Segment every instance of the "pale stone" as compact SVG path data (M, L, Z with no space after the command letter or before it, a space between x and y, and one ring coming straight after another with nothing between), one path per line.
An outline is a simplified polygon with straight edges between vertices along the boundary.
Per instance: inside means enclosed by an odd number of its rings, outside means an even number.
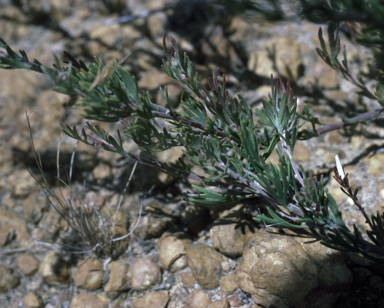
M191 241L188 235L182 232L178 232L174 233L166 233L158 240L157 244L159 248L159 259L164 268L168 269L172 271L176 271L186 267L187 265L186 253L186 249L191 245Z
M120 27L121 26L117 23L116 23L109 26L100 26L93 29L90 33L90 38L99 40L104 44L108 46L111 46L115 44Z
M132 289L135 290L142 291L161 282L161 270L159 266L155 262L148 258L137 258L133 260L133 261L129 269L128 274L130 284Z
M191 308L206 308L212 303L209 296L208 292L204 290L200 289L195 289L197 290L192 291L190 295L188 296L187 303Z
M225 298L221 298L221 299L216 301L209 306L209 308L230 308L230 306L228 300Z
M23 169L24 170L19 170L14 172L8 177L7 181L11 194L16 198L25 198L27 197L34 192L40 187L39 184L31 175L27 170Z
M244 291L251 294L253 299L259 304L266 306L273 301L274 305L284 308L293 307L331 307L339 297L347 295L352 281L352 274L346 266L343 258L340 253L317 243L304 244L305 240L292 237L271 234L266 232L257 234L250 239L245 250L241 261L235 271L236 281L240 288Z
M226 295L229 295L233 293L238 287L238 286L235 279L235 275L234 274L230 274L225 276L220 280L220 286Z
M17 241L23 246L25 246L28 242L30 237L28 229L24 221L18 217L18 215L10 211L6 210L0 210L0 230L5 234L9 235L11 231L15 233L16 241Z
M201 287L207 289L213 289L219 286L219 281L221 277L223 271L221 265L222 259L222 255L215 250L211 247L201 243L197 243L187 249L188 265L191 269L193 275Z
M29 276L30 276L36 273L38 269L39 263L39 262L33 255L27 254L22 254L17 257L16 261L17 265L24 275Z
M240 217L223 217L216 221L210 231L210 236L214 248L219 251L226 256L232 258L236 258L242 255L245 243L247 242L250 233L252 228L255 233L256 228L253 226L254 222L245 220Z
M75 283L78 287L82 287L91 290L96 290L101 288L103 275L103 270L101 261L94 258L88 258L79 263L73 276Z
M34 292L32 291L30 291L25 297L23 301L24 308L38 308L42 307L42 302L41 297Z
M153 291L146 294L146 295L132 303L133 307L134 308L150 308L148 307L155 308L163 308L167 307L167 302L168 304L169 298L168 291Z
M57 237L61 231L65 230L64 226L65 226L67 222L65 220L58 212L53 209L49 211L44 213L43 217L39 223L39 229L36 230L35 237L37 240L44 241L54 241Z
M74 296L71 303L70 308L104 308L108 307L108 300L101 296L97 296L86 292L87 291L81 291L78 295Z
M107 283L104 288L104 290L107 296L111 298L115 298L121 294L123 292L128 290L129 289L128 284L128 276L127 278L128 267L127 265L120 262L115 261L110 263L110 272L109 279Z
M40 277L43 282L51 286L67 285L69 282L70 275L68 263L63 260L60 255L59 255L53 251L49 251L43 258L43 259L40 263L38 271Z
M190 288L194 287L197 282L192 273L190 272L182 272L180 275L181 280L184 286L188 288Z
M156 70L151 70L151 71L144 73L140 80L138 82L138 87L141 89L152 90L156 90L160 87L169 83L173 83L176 81L175 80L162 71Z
M20 284L20 280L18 276L16 275L12 269L4 265L0 265L0 294L2 294L6 293Z
M248 69L258 75L270 78L272 73L276 77L280 77L284 76L295 82L301 76L302 64L299 44L293 39L285 37L270 38L262 47L250 53L248 64ZM275 58L273 62L271 58ZM277 71L274 69L277 68Z

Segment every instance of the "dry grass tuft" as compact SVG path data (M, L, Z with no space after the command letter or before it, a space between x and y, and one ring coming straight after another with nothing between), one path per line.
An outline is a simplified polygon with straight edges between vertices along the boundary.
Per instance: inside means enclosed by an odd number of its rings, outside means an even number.
M45 177L41 161L38 156L35 150L31 127L28 113L27 118L34 157L43 179L40 181L30 172L32 176L41 186L50 204L61 216L65 220L76 235L81 238L81 242L76 243L77 247L72 247L72 253L93 253L98 257L108 257L114 259L124 252L127 246L123 242L127 242L128 237L135 229L140 219L142 208L142 203L140 209L139 218L133 228L125 235L121 233L121 228L117 228L118 223L118 212L123 199L123 195L127 188L133 176L137 162L133 168L131 174L120 200L114 215L110 213L107 215L103 214L92 204L85 204L71 186L71 181L74 157L76 150L76 146L71 156L70 171L67 175L68 183L62 180L59 175L60 166L59 165L59 155L60 141L58 145L57 160L57 180L62 184L59 188L59 192L53 189ZM63 187L69 188L70 193L69 198L64 196Z

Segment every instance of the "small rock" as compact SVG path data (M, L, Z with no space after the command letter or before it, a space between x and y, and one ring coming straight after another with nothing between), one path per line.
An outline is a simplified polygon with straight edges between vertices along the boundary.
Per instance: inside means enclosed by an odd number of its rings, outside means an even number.
M15 121L20 112L25 110L25 106L26 102L30 102L35 99L36 95L36 90L39 85L41 85L41 80L38 78L36 78L35 72L30 71L26 71L24 75L14 70L5 70L1 75L1 84L0 89L2 97L7 97L7 104L5 104L1 107L2 121ZM11 31L16 28L22 29L24 27L15 27L15 23L12 23L10 29ZM26 35L30 34L27 31ZM24 123L25 121L25 115L24 117ZM5 39L7 37L2 37Z
M348 101L348 96L346 92L337 90L329 90L331 91L326 91L326 93L325 94L328 99L335 102L339 107L343 108L347 108L351 107L347 105L346 101Z
M304 244L304 240L292 237L271 234L266 232L254 235L247 244L241 261L235 271L236 281L239 287L244 291L250 294L257 304L267 306L273 301L274 305L281 307L332 307L339 297L347 294L352 280L352 274L346 266L341 254L318 243Z
M151 69L155 66L157 67L156 63L157 57L155 54L151 53L143 53L138 49L132 51L129 58L129 65L127 65L127 69L131 72L140 71L140 72L147 71ZM137 46L139 42L144 48L152 48L152 43L148 42L147 39L142 39L136 43L136 47Z
M135 230L134 229L134 234L140 238L146 240L144 239L158 238L167 230L173 225L175 220L171 217L158 216L151 213L149 213L142 217L141 217L140 221ZM137 220L132 224L135 225Z
M209 295L207 291L201 289L197 289L197 290L192 291L190 295L188 296L187 303L191 308L206 308L212 303L210 299Z
M13 197L18 198L25 198L34 192L40 187L39 184L31 175L27 170L19 170L14 172L8 177L7 182L10 191Z
M43 303L41 297L34 292L32 291L30 291L25 297L23 301L23 307L28 308L41 308Z
M159 248L159 259L164 268L169 270L173 272L180 270L184 268L188 265L186 255L186 249L191 245L191 241L188 235L182 232L177 232L173 233L166 233L158 240L157 244Z
M233 293L238 287L238 286L235 279L235 275L234 274L230 274L225 276L220 280L220 286L226 295L229 295Z
M0 246L5 246L13 241L15 237L15 230L13 229L9 229L7 230L0 230Z
M315 76L319 76L318 84L321 89L338 89L340 84L339 81L338 73L326 64L322 59L318 59L316 63L313 68L313 72Z
M49 251L44 257L39 266L38 272L40 277L43 282L51 286L55 286L66 285L69 283L70 272L68 263L61 258L61 256L53 251Z
M60 134L61 130L62 130L59 124L63 119L65 110L63 104L68 98L68 96L57 92L51 91L50 89L41 91L37 99L37 109L45 114L41 118L42 129L46 132L50 132L51 137L55 134Z
M243 307L245 303L242 301L240 295L245 293L240 293L240 291L238 291L233 294L229 296L227 296L227 300L231 308L232 307Z
M111 168L108 164L100 163L102 164L98 164L94 170L93 168L93 175L96 180L108 180L112 178L112 175Z
M70 14L71 11L68 3L63 3L60 1L55 1L49 0L45 5L41 5L40 1L30 1L24 5L22 7L25 13L28 12L32 16L29 16L30 21L34 22L38 22L39 18L48 18L45 16L49 15L49 17L57 23L59 21L63 19Z
M12 171L15 159L15 156L13 155L11 147L7 147L7 145L3 145L1 149L0 150L0 170L1 174L10 174ZM8 139L6 135L9 133L9 130L5 129L4 130L0 129L0 137L5 140ZM3 186L3 183L0 185Z
M109 26L100 26L93 29L90 34L90 38L96 40L100 40L104 45L111 46L115 44L119 30L120 26L118 23L116 23Z
M38 240L43 241L47 241L54 242L61 231L66 229L67 221L66 223L65 219L56 211L52 209L49 211L44 213L43 217L39 223L39 228L37 229L34 237Z
M29 276L30 276L36 273L38 269L39 263L39 262L33 255L27 254L22 254L17 257L16 261L17 265L24 275Z
M180 284L176 284L171 288L170 293L170 297L171 297L167 308L175 308L184 307L186 304L189 293L188 289Z
M270 78L272 73L274 77L281 76L287 77L291 81L296 82L302 74L303 66L301 59L300 48L296 41L290 38L279 37L270 39L260 48L250 53L248 64L248 69L258 75Z
M338 144L336 145L342 144L343 139L342 135L339 131L335 130L337 131L332 131L327 134L324 139L325 142L329 144Z
M157 14L151 14L147 19L148 29L150 33L151 37L155 38L156 37L162 37L163 33L163 29L165 29L168 18L165 12L160 12ZM155 1L154 1L153 3L160 3Z
M333 70L328 70L322 75L321 76L319 80L319 87L322 89L338 89L339 87L339 78L337 72Z
M134 41L141 38L142 36L142 34L136 27L131 24L121 24L121 44L125 47L131 48L133 45Z
M3 19L12 20L13 22L17 22L19 24L25 24L26 22L26 15L25 17L21 10L21 9L15 6L8 6L6 7L4 6L0 14L1 18Z
M24 221L18 217L18 215L10 211L6 210L0 210L0 232L4 235L6 239L5 243L7 243L9 235L14 232L16 236L16 240L23 246L27 245L30 237L28 229Z
M202 288L209 289L213 289L219 286L219 282L222 272L221 261L222 263L222 255L215 250L211 247L201 243L197 243L187 249L188 264L191 269L192 273L194 277Z
M169 164L174 164L178 162L179 158L180 158L185 154L182 152L184 149L184 148L180 146L176 146L178 147L172 147L171 149L164 151L155 153L156 158L158 158L161 162Z
M169 302L169 298L168 291L153 291L146 294L146 295L139 299L133 302L133 304L132 304L134 308L150 308L148 307L155 308L163 308L167 307L167 303Z
M161 282L161 270L159 266L155 262L148 258L135 258L132 263L129 269L128 274L130 285L133 290L142 291Z
M232 270L236 267L237 263L233 260L229 258L224 258L224 259L221 264L222 268L224 272L228 272Z
M209 308L230 308L230 306L228 300L225 298L221 298L220 300L216 301L209 306Z
M190 288L194 287L197 282L195 278L194 277L191 272L182 272L180 275L181 280L184 286L188 288Z
M152 90L156 90L164 85L168 83L173 83L176 81L173 79L164 72L157 70L151 70L151 71L144 73L138 82L138 87L141 89Z
M295 147L294 150L294 157L295 161L300 162L309 162L310 160L310 154L308 148L303 144L299 142L297 142Z
M240 16L235 16L231 18L231 20L230 25L228 31L229 29L229 33L231 33L230 41L233 42L244 42L244 38L246 37L250 37L254 31L252 25L252 23L250 23L245 19Z
M115 261L110 263L110 272L109 279L107 283L104 288L104 290L107 296L111 298L115 298L121 294L123 292L128 290L129 289L128 284L128 276L127 278L128 267L127 265L120 262Z
M369 174L373 175L376 179L380 177L384 172L384 166L383 161L384 157L384 153L375 153L375 155L365 157L362 161L362 163L366 165L366 172Z
M244 246L247 241L250 234L254 234L250 230L257 230L253 224L255 224L254 222L245 220L240 217L232 217L228 216L226 217L222 217L215 221L214 225L210 231L210 236L214 248L219 251L226 256L232 258L236 258L242 255L244 248Z
M38 192L31 195L24 200L23 201L23 218L27 221L36 224L42 219L43 215L43 213L49 209L49 203L46 196L43 194L39 192Z
M364 146L364 145L367 141L369 139L365 136L359 135L355 135L351 137L350 143L352 150L353 150L355 151L365 147Z
M92 57L96 55L100 55L107 52L107 47L103 44L100 42L92 40L93 41L89 41L83 40L85 41L78 40L79 44L82 48L80 52L85 56Z
M3 294L9 291L14 288L20 284L20 280L18 276L16 275L12 269L4 265L0 265L0 294Z
M104 297L101 295L96 296L85 291L81 291L80 294L76 295L73 299L71 303L70 308L104 308L108 307L108 300Z
M145 90L149 90L152 99L158 104L165 107L165 103L160 90L159 89L161 86L164 92L167 87L168 96L171 106L175 109L180 102L179 99L183 91L182 87L178 84L170 77L163 72L156 70L151 70L148 72L143 74L141 78L138 83L139 88ZM163 152L159 152L155 155L162 161L163 158L168 159L173 162L179 157L183 155L181 151L181 147L175 147Z
M102 263L98 260L90 257L80 262L73 276L75 283L78 287L85 288L92 291L101 288L102 283L103 273Z

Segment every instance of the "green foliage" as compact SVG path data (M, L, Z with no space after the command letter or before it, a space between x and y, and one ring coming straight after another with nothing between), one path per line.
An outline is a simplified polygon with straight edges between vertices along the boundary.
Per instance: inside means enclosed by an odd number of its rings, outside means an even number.
M336 124L320 127L321 123L310 112L306 105L302 114L296 111L296 100L289 82L285 86L280 78L271 78L271 95L263 101L263 108L255 110L258 120L241 95L231 96L226 88L225 74L219 79L219 69L215 70L212 77L208 79L209 89L203 86L187 55L182 53L174 38L170 37L172 47L168 50L164 34L163 44L166 57L162 66L165 73L188 87L194 95L184 94L181 111L174 110L169 101L167 88L161 89L166 108L152 103L148 93L140 94L134 77L116 62L105 64L98 58L88 67L66 54L68 68L61 67L56 57L53 70L35 61L30 63L24 50L17 54L1 39L0 44L7 52L0 52L0 67L8 69L24 68L45 74L55 86L56 91L70 95L80 95L83 101L77 106L83 108L83 116L88 119L113 122L120 121L123 128L114 138L99 125L88 123L79 133L77 128L62 124L62 128L67 135L86 144L116 153L170 174L195 180L204 186L195 186L197 193L187 194L186 200L207 206L231 204L257 196L263 197L268 203L267 213L258 216L254 219L262 224L291 229L307 229L326 246L341 250L359 252L374 260L381 260L384 256L384 240L383 217L378 213L370 218L365 213L348 181L348 177L339 174L335 167L335 178L365 217L371 230L367 233L372 242L365 241L354 226L354 231L347 229L335 200L324 187L322 178L313 177L294 161L293 152L297 139L308 140L328 131L361 122L368 122L382 113L383 108ZM358 87L361 93L383 104L383 84L378 81L375 94L369 92L362 80L356 80L349 69L345 51L341 63L338 58L340 47L337 24L331 22L328 28L329 49L319 29L320 48L316 51L326 63ZM167 150L173 147L182 147L186 159L180 159L178 164L170 166L158 160L152 153ZM124 149L123 142L125 138L134 140L147 158L131 154ZM268 163L268 158L276 148L279 158L278 164ZM200 176L192 171L192 165L200 166L206 174ZM313 131L300 129L306 121L311 123ZM169 124L165 127L160 124L159 119L165 120ZM220 190L214 192L207 187L213 187Z

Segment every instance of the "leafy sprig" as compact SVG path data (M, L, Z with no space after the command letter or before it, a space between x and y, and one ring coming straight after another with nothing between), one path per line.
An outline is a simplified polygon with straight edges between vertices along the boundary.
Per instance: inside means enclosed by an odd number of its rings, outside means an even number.
M372 259L384 258L382 217L378 214L367 220L371 229L368 234L373 243L364 240L355 228L351 232L345 225L336 202L324 187L322 178L313 177L294 161L293 154L297 139L310 139L330 130L369 120L380 115L383 109L362 115L347 121L317 128L320 123L305 105L303 115L296 111L296 100L289 82L285 85L280 78L271 78L271 95L263 101L263 109L256 109L259 120L255 120L253 112L241 96L231 96L226 88L225 74L219 82L219 69L215 70L212 77L208 79L209 90L204 86L186 54L182 54L175 40L171 37L172 47L168 50L164 34L163 45L166 57L162 66L166 74L187 86L193 94L184 95L181 112L172 108L168 96L167 88L161 89L165 107L152 103L148 93L140 94L134 77L115 61L105 64L98 58L88 66L65 53L68 67L61 67L56 56L53 70L36 61L30 63L25 52L15 53L4 41L0 42L6 53L0 52L0 67L8 69L23 68L45 74L53 83L56 91L70 95L79 95L83 101L77 106L83 108L83 116L88 119L121 123L123 129L117 131L117 136L113 137L98 124L87 123L80 133L75 126L61 125L67 135L86 144L116 153L170 174L196 180L204 187L195 186L197 193L187 194L187 200L207 206L222 205L260 196L268 202L267 213L255 218L258 222L283 228L311 230L314 237L321 239L323 244L336 249L360 252ZM332 23L328 29L330 48L328 53L320 30L319 35L322 49L317 52L330 66L342 72L343 76L353 82L369 96L377 98L367 90L362 82L357 83L349 70L345 54L341 64L337 58L339 53L338 29ZM152 152L164 151L176 146L182 148L187 160L180 159L176 165L169 165L158 160ZM335 171L336 179L362 212L366 216L347 180ZM146 157L135 155L126 151L122 143L125 138L134 140ZM268 162L268 158L276 148L279 159L278 165ZM193 171L192 165L200 166L206 174L200 176ZM311 122L313 131L300 130L305 121ZM210 186L221 187L220 193L211 191ZM377 91L380 100L382 85ZM168 123L164 127L163 120Z

